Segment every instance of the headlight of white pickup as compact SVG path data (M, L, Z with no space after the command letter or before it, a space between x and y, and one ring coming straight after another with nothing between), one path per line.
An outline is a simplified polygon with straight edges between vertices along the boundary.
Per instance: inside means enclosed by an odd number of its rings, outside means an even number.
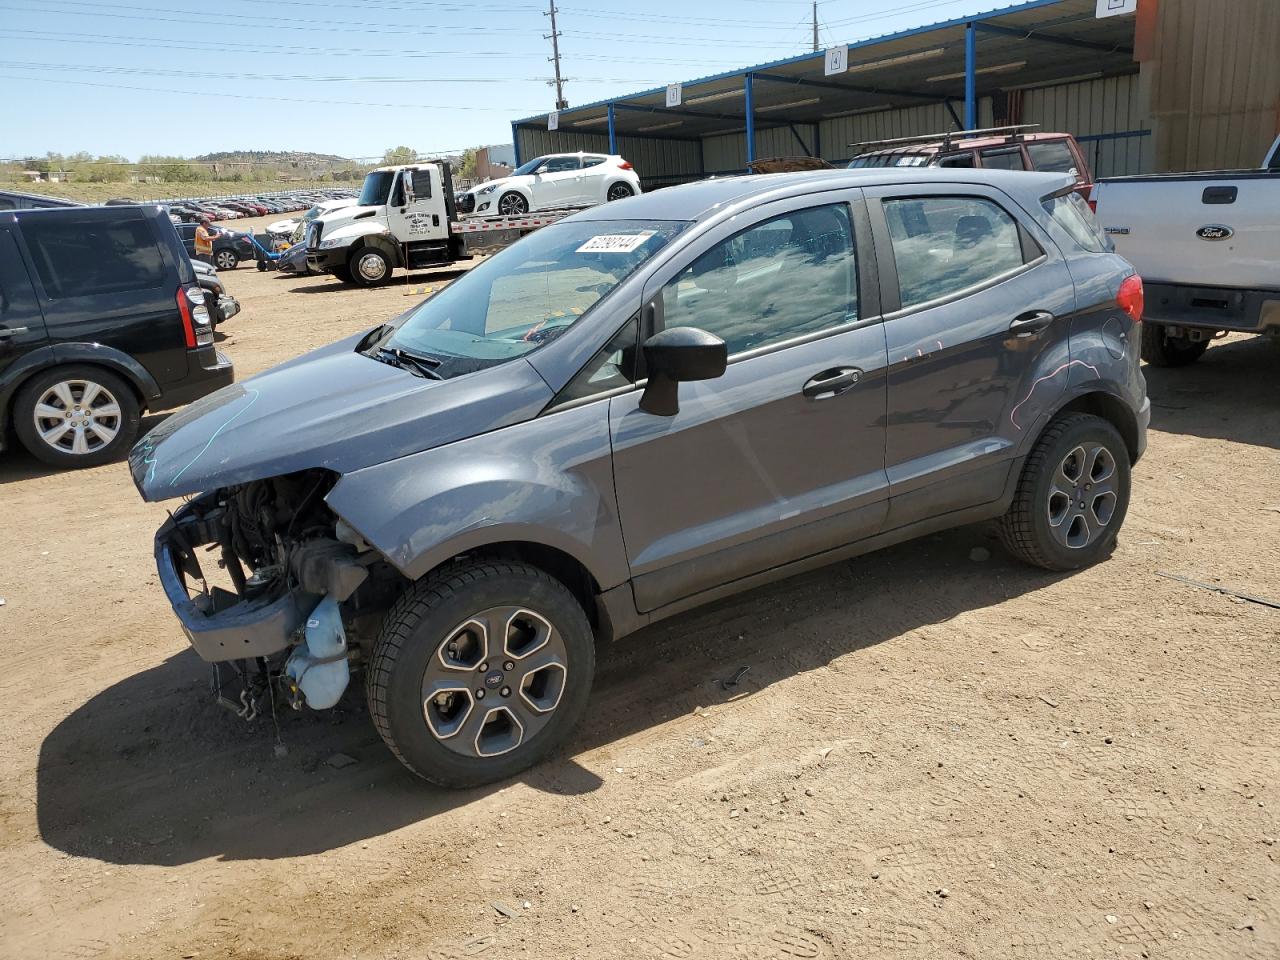
M326 239L322 240L319 245L319 249L331 249L350 245L355 238L349 236L347 237L341 237Z

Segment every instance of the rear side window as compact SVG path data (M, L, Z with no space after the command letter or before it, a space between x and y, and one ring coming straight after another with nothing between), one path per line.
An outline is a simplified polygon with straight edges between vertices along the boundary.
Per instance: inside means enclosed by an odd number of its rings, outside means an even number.
M981 151L982 167L990 169L1024 170L1026 167L1020 147Z
M975 161L972 153L967 152L943 157L939 159L938 166L946 168L971 168L975 167Z
M1073 175L1077 173L1077 163L1066 141L1039 141L1025 144L1033 167L1036 171L1069 173Z
M795 211L763 222L724 241L702 254L663 288L664 327L696 326L722 337L732 355L814 333L838 328L858 319L857 278L852 229L848 208L840 204Z
M167 278L165 263L150 226L140 212L128 211L108 220L101 217L30 217L23 220L23 232L42 283L51 298L65 298L151 289L163 286Z
M588 156L583 159L582 166L585 168L593 167L604 163L605 158L601 156Z
M882 204L890 235L898 275L902 308L908 307L954 294L1022 266L1024 259L1016 221L997 204L984 198L969 196L932 196L884 200Z
M1108 247L1105 235L1085 200L1073 190L1070 192L1046 198L1042 201L1042 205L1049 214L1072 238L1081 247L1087 251L1097 253L1107 252Z

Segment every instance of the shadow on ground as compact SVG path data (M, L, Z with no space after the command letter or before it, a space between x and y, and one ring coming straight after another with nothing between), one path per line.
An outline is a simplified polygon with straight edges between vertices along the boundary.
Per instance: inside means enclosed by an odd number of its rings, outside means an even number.
M31 455L15 436L11 435L6 438L5 450L0 454L0 485L65 474L74 474L76 469L50 466ZM161 413L145 414L140 420L139 439L169 416L171 411ZM97 468L120 469L114 465L123 463L127 458L128 450L124 449L116 458Z
M114 863L172 865L210 857L225 859L293 857L332 849L426 819L480 797L485 791L449 792L427 785L406 772L379 741L365 710L357 678L338 709L324 713L282 711L278 728L288 755L276 756L270 715L248 724L215 705L209 690L210 668L188 651L104 690L57 725L42 745L38 768L38 823L43 840L62 851ZM821 667L834 658L892 640L922 625L946 622L961 612L991 605L1050 583L1052 576L1018 565L987 540L986 528L969 527L829 567L659 624L601 651L595 691L583 725L565 750L520 778L535 789L568 795L593 791L602 781L571 757L742 694L752 695L786 677ZM750 665L740 688L727 692L719 681ZM985 541L993 549L990 561L970 561L969 549ZM671 752L698 749L686 736L672 734ZM326 761L339 752L356 761L337 770Z
M397 286L413 289L423 285L449 282L465 274L471 268L450 268L433 270L416 270L409 274L407 280L405 274L399 273L384 285L390 289ZM342 283L330 277L328 282L292 287L289 292L307 294L330 293L335 290L358 290L362 288L354 284ZM299 279L292 275L282 275L280 279ZM318 279L323 275L310 275L314 279Z
M1144 367L1152 409L1152 428L1159 431L1280 448L1280 394L1275 385L1280 373L1280 342L1274 338L1251 337L1212 344L1201 359L1186 367L1168 368Z

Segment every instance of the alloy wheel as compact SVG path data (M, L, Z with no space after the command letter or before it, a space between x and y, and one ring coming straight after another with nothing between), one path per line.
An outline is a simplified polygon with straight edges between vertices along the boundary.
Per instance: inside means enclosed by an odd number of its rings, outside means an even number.
M503 606L486 609L450 630L429 662L422 680L423 717L432 735L451 751L470 758L486 758L508 753L532 739L551 720L566 687L568 658L565 643L556 627L543 615L526 607Z
M1066 454L1054 475L1046 506L1050 529L1056 541L1071 550L1084 548L1101 536L1114 515L1118 503L1115 457L1105 445L1091 441L1080 444Z
M614 201L632 196L632 192L630 188L623 184L615 184L609 188L607 195L607 201Z
M214 255L214 266L220 270L230 270L235 268L238 263L238 258L234 252L225 249L216 252Z
M49 387L40 397L34 407L33 416L37 433L43 442L60 453L82 455L95 453L110 444L119 433L122 422L122 411L116 397L103 386L92 381L76 379L57 382Z
M527 205L523 197L516 193L508 193L501 197L499 203L499 212L503 215L519 215L527 212Z

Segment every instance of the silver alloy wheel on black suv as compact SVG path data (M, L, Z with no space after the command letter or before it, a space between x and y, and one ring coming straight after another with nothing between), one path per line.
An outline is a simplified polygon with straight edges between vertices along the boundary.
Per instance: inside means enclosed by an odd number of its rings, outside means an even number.
M87 366L53 368L33 378L21 390L15 402L15 428L24 445L40 460L58 466L90 466L109 461L134 440L140 422L137 401L129 386L109 371Z

